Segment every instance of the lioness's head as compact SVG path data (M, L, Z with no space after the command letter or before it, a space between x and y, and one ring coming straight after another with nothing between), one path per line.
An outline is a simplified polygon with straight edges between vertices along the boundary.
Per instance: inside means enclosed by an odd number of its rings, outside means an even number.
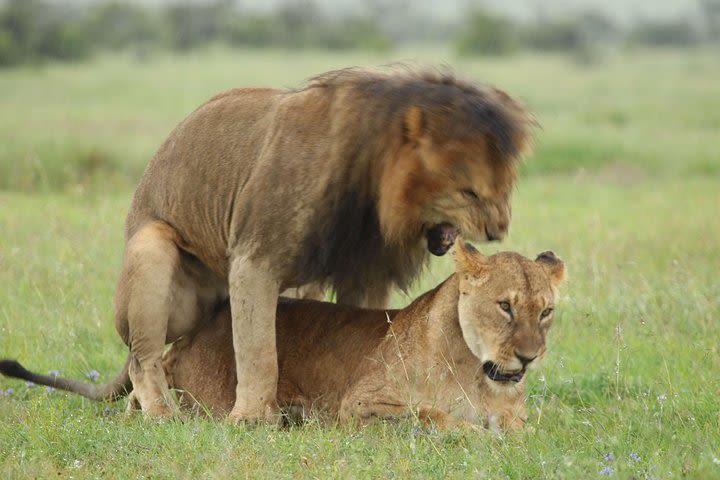
M380 223L386 238L405 241L418 237L425 240L429 251L436 255L444 255L450 248L459 232L468 240L481 241L501 240L507 233L511 219L511 198L519 160L530 144L532 117L521 105L504 92L490 87L475 86L450 79L440 84L419 86L420 81L413 87L424 92L422 97L410 97L410 105L403 110L396 135L400 139L387 160L381 180L379 207Z
M472 353L480 360L487 381L498 387L511 386L521 381L527 369L536 366L544 356L546 334L553 321L557 288L565 276L565 264L552 252L542 252L534 261L512 252L503 252L490 256L484 256L471 245L460 242L456 255L456 270L459 276L459 301L458 308L459 320L464 339Z

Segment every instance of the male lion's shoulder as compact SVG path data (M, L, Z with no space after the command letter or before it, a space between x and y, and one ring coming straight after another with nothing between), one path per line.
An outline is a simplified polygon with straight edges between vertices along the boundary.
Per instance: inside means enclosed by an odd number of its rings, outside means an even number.
M278 93L279 90L271 88L264 88L256 87L258 88L249 87L247 88L234 88L215 94L207 103L213 102L218 100L225 99L229 97L260 95L267 94L271 94Z

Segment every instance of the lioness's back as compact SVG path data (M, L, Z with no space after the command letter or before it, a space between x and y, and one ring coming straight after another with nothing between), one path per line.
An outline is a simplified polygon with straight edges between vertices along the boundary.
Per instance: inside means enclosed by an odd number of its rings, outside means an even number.
M396 311L367 310L311 300L297 300L281 298L277 310L276 331L279 371L278 402L284 405L301 402L313 403L318 398L317 406L336 411L342 394L353 379L354 370L377 346L385 336ZM226 413L231 409L237 382L236 378L229 304L225 304L212 319L192 334L181 340L170 350L165 360L172 387L196 394L195 400L205 405L217 415Z

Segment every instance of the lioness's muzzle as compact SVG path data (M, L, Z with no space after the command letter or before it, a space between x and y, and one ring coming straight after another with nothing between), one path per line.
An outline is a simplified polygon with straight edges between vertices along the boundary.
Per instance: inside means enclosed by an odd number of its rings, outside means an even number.
M483 370L488 377L489 378L494 381L503 382L514 382L516 383L521 381L523 377L525 372L524 368L518 372L511 372L505 373L500 371L498 365L491 361L488 361L483 364Z

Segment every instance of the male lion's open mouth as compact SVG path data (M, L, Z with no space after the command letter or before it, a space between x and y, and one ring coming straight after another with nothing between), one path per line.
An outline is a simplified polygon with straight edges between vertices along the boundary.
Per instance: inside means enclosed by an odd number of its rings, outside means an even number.
M458 228L451 224L447 223L443 223L436 225L427 230L426 234L428 251L437 256L443 256L452 247L459 232Z
M499 366L492 361L488 361L483 364L483 369L485 373L491 380L499 382L514 382L516 383L521 381L525 373L525 368L519 371L505 372L500 371Z

